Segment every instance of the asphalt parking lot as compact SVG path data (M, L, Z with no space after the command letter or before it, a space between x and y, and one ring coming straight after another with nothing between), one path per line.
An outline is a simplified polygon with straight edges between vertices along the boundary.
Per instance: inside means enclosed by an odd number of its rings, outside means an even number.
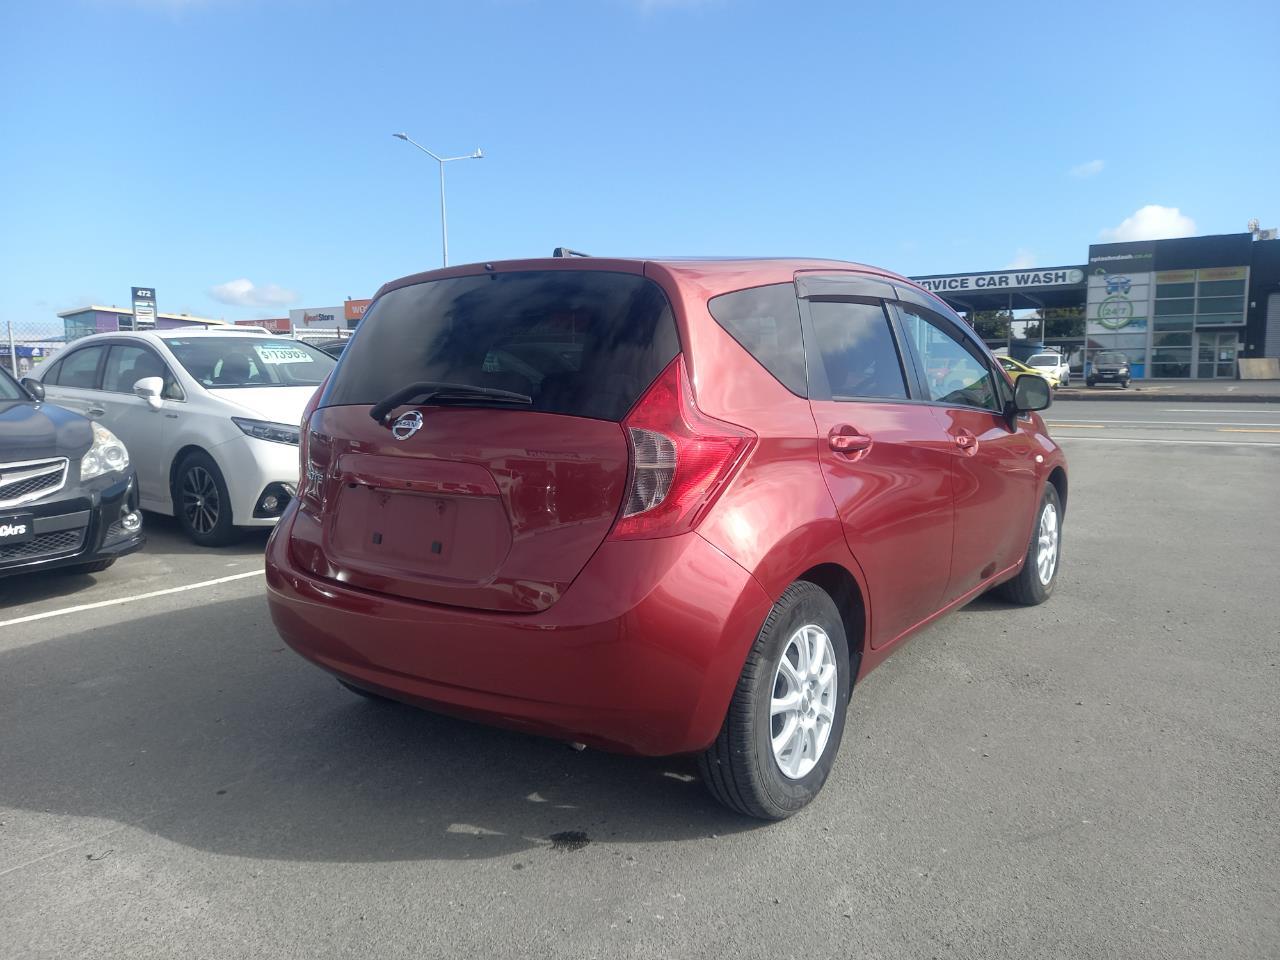
M824 794L797 818L769 826L721 810L697 783L691 762L626 759L357 699L283 647L270 625L261 590L262 534L219 552L184 546L171 523L149 516L150 548L95 577L24 578L0 584L0 950L5 957L685 957L1264 957L1280 955L1280 500L1280 406L1078 403L1047 412L1072 466L1062 577L1049 604L1025 610L982 599L921 633L855 690L843 751Z

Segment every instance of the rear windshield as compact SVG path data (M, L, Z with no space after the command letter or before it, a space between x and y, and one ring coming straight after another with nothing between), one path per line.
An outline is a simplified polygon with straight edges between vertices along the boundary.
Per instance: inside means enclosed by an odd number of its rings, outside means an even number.
M205 337L183 339L165 339L165 344L185 369L205 387L214 389L229 388L289 386L318 386L336 363L333 358L301 341L267 336Z
M392 290L372 304L345 349L322 405L373 405L401 387L420 381L438 381L505 390L531 396L533 410L618 421L680 350L671 308L660 286L640 276L596 271L547 271L481 275L429 281Z

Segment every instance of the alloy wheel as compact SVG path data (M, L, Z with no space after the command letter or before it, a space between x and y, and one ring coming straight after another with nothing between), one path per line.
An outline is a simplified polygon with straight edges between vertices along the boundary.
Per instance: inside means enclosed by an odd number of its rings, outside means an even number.
M773 755L780 771L789 779L801 779L811 772L822 756L833 728L838 689L838 671L830 638L820 625L806 624L794 632L783 649L775 674L772 691L770 732Z
M1058 561L1059 535L1058 513L1054 503L1045 503L1039 521L1037 556L1037 571L1041 584L1047 586L1053 579Z
M186 519L193 530L202 535L207 535L217 526L220 516L220 498L217 484L208 470L201 466L193 466L184 474L182 488L183 510Z

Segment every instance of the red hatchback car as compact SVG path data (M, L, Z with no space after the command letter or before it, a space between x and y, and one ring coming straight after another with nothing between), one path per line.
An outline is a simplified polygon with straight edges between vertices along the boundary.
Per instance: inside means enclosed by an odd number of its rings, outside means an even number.
M693 753L714 796L745 814L777 820L801 809L824 786L839 748L852 687L908 634L993 587L1021 604L1045 601L1055 586L1067 485L1064 457L1035 412L1051 402L1043 379L1023 376L1015 388L972 330L937 298L899 276L855 264L787 259L658 261L574 257L491 263L444 269L394 281L381 288L333 373L303 416L300 493L279 523L268 546L267 579L273 621L289 645L355 691L614 750L650 755Z

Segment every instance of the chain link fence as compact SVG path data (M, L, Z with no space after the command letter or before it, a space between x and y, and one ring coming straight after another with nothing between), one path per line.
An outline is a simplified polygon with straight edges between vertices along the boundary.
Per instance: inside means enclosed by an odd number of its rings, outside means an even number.
M65 335L61 321L5 321L0 329L0 364L9 372L19 379L29 374L65 345Z

